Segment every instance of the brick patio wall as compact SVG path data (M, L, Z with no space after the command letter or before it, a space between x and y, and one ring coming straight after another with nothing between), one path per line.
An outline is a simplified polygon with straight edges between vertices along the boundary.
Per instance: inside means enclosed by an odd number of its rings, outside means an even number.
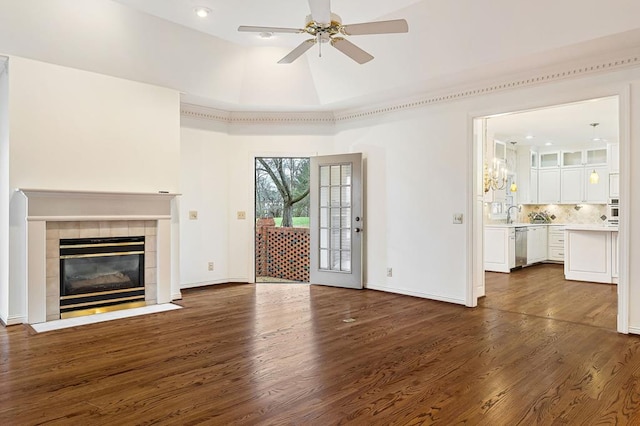
M309 255L310 251L309 228L289 228L275 227L272 219L259 219L256 228L256 277L271 277L304 282L309 282Z

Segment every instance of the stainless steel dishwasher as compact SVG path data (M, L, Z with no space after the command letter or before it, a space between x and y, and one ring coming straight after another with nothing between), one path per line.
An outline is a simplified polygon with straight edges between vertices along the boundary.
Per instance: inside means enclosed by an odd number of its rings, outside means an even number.
M520 267L525 266L527 262L527 239L528 227L515 227L515 266Z

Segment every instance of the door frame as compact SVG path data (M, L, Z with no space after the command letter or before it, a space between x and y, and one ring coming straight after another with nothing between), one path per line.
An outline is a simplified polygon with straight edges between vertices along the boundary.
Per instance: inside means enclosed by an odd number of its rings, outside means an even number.
M631 84L615 84L605 84L584 90L572 90L570 95L546 94L540 97L541 101L510 104L502 103L503 106L470 113L467 117L467 139L470 145L468 151L469 172L468 183L471 196L468 201L472 218L467 225L472 229L470 241L467 248L469 263L469 276L466 292L466 305L472 307L477 306L476 288L480 286L484 287L484 216L483 203L478 201L483 199L482 180L482 147L479 142L482 138L475 138L476 129L474 127L476 120L493 115L544 108L598 98L618 96L620 162L619 166L620 182L620 196L623 201L620 205L619 242L619 281L617 285L617 332L625 334L629 334L629 244L631 165L630 159L631 101Z
M319 156L318 152L300 151L282 151L278 152L270 151L257 151L249 153L249 173L251 177L249 180L249 201L250 209L246 213L248 224L247 228L251 235L249 239L249 246L248 267L249 275L248 279L249 283L255 283L256 279L255 250L256 250L255 243L256 221L255 212L256 207L255 202L255 164L257 158L268 157L296 158L305 157L309 158L315 156Z

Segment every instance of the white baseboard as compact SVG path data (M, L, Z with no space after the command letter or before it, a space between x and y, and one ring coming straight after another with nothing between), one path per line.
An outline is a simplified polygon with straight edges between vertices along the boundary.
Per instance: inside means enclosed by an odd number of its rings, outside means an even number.
M182 283L180 286L181 289L195 288L213 285L231 283L246 283L248 282L247 278L226 278L224 279L212 280L199 282L187 283Z
M465 300L446 297L441 296L432 294L413 291L412 290L400 289L393 287L382 286L373 284L367 284L365 287L368 289L382 291L392 293L405 295L417 297L432 300L445 302L462 305L465 305Z
M11 317L8 317L6 321L6 326L17 325L26 323L26 317L22 316L15 316ZM4 323L4 319L2 322Z
M631 334L640 334L640 327L635 327L629 326L628 329L628 333Z

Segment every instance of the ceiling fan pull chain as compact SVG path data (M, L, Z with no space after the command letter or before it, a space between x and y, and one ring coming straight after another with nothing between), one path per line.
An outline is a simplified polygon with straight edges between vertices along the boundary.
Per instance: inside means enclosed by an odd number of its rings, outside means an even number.
M318 32L317 37L317 42L319 46L319 55L320 59L322 56L321 47L322 45L320 32L319 34Z

